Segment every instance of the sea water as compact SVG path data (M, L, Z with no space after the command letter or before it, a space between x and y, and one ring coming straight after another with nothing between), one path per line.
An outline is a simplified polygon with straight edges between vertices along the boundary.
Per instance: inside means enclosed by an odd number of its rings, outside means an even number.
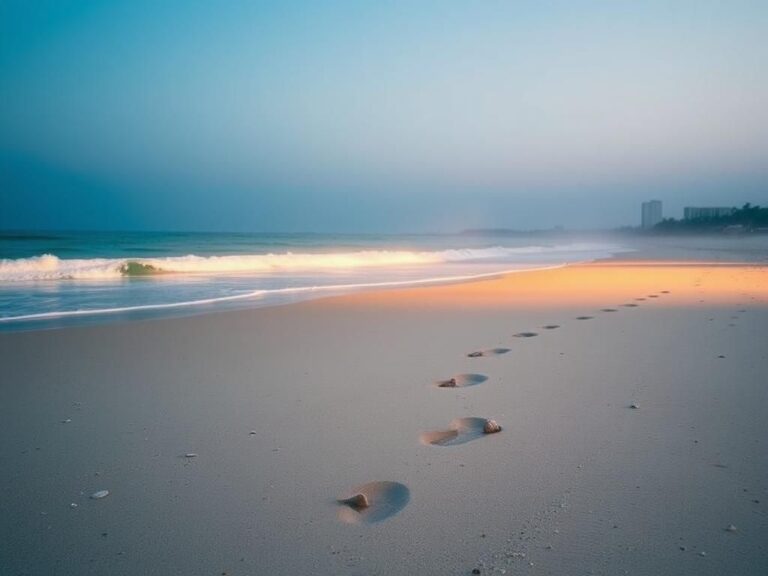
M608 257L626 249L613 242L560 235L474 235L470 234L396 235L280 234L145 232L0 232L0 330L20 330L204 312L237 307L268 306L322 296L375 288L459 281L500 273L545 268Z

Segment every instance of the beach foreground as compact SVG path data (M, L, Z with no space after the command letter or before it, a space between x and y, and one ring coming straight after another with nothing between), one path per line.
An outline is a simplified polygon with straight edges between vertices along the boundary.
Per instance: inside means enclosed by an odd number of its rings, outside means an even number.
M363 293L278 307L159 320L0 335L0 417L0 481L4 494L0 524L0 575L112 574L441 574L692 574L760 574L768 572L768 385L768 268L751 265L634 261L575 266L458 285ZM373 485L370 513L337 503L370 482L394 482ZM504 428L497 434L478 434L471 418L494 419Z

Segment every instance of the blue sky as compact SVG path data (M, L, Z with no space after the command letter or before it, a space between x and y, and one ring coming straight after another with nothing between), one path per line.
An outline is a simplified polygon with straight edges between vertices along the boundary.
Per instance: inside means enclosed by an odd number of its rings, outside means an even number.
M685 204L768 203L768 4L764 2L277 2L3 1L0 7L0 228L170 229L294 231L427 231L483 226L538 227L593 227L636 223L641 199L662 198L668 215L678 215Z

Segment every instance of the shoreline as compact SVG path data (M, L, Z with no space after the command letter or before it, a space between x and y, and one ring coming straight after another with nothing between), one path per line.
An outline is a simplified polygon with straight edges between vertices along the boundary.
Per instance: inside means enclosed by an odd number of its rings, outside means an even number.
M0 317L0 327L3 323L12 324L16 322L31 322L79 317L101 316L125 313L139 313L151 310L193 309L198 306L221 304L225 302L242 301L244 304L241 310L263 308L293 304L319 298L344 296L362 291L372 291L427 286L446 286L492 279L518 273L552 270L572 265L580 265L584 262L577 262L523 269L505 270L474 275L445 277L357 284L343 284L322 286L312 286L266 290L257 290L246 294L175 303L104 309L55 312L6 317ZM267 294L274 295L283 295L313 293L319 292L342 292L335 294L287 302L277 302L260 306L253 303L249 306L244 302ZM226 310L204 310L188 315L201 315L222 312ZM169 315L149 318L158 320L175 317ZM133 321L129 317L122 321ZM12 326L8 331L15 331Z
M531 269L523 269L483 271L467 274L438 276L388 281L384 280L365 282L345 282L327 286L319 285L253 290L245 286L246 293L221 295L167 303L139 304L124 306L109 306L105 300L87 311L82 309L12 315L0 319L0 332L14 332L64 328L72 326L109 324L156 318L171 318L202 315L227 311L269 307L315 299L367 291L414 286L434 286L475 281L512 273L527 272ZM678 262L699 262L711 265L759 263L768 264L768 260L764 255L768 245L758 239L721 239L717 242L705 238L664 240L652 239L637 240L632 244L613 247L617 251L607 258L598 257L577 262L563 262L534 266L533 271L560 266L570 266L593 262Z
M35 314L0 318L0 334L46 330L56 330L89 326L114 325L130 322L137 322L202 316L284 306L328 298L341 298L363 293L447 286L453 286L504 278L512 275L594 265L623 267L657 267L661 268L680 267L768 267L761 261L693 261L624 259L624 257L613 256L605 259L548 265L534 268L505 270L474 275L372 283L301 287L270 290L259 290L246 294L186 302L93 310L83 310ZM267 293L271 295L286 295L328 293L320 295L260 305L254 302L246 302ZM144 313L158 311L184 310L189 312L170 313L165 315L150 315L142 317ZM221 304L235 301L242 302L242 306L220 309ZM67 324L70 319L84 319L83 323ZM45 323L61 321L62 325L45 325ZM205 305L216 307L206 309Z

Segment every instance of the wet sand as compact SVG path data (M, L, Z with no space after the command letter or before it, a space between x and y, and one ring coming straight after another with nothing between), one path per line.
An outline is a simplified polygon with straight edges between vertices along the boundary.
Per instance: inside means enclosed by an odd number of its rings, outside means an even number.
M768 385L768 269L750 263L613 262L518 274L469 284L364 293L266 309L48 331L0 334L0 418L0 483L4 493L0 523L0 575L9 574L383 574L572 574L758 574L768 572ZM480 425L490 418L503 430L484 435ZM364 493L365 508L338 502ZM453 377L457 386L439 386Z

